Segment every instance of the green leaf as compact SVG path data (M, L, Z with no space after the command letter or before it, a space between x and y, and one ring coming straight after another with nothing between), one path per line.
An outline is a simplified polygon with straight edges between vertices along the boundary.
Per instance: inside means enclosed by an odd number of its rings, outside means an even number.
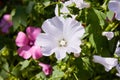
M26 60L22 62L19 63L22 65L22 66L20 70L22 70L29 66L30 61Z
M60 79L64 76L64 72L60 70L57 66L54 66L53 69L54 69L52 75L53 76L49 79L52 80L62 80Z
M108 10L107 15L108 20L112 21L114 16L114 12L113 11L109 11Z
M20 7L17 7L16 10L15 14L12 18L13 24L13 29L14 31L17 30L20 25L22 25L26 27L27 25L27 15L24 8Z
M31 13L33 7L35 3L36 2L30 1L26 9L27 14L28 13Z
M76 76L78 78L78 80L80 79L80 80L88 80L91 77L92 74L91 74L91 70L88 67L90 67L90 65L88 66L88 64L89 63L87 58L85 59L84 57L83 60L81 58L78 58L75 60L75 64L74 65L76 66L77 72L75 72L76 73ZM84 61L83 60L84 60ZM87 65L87 66L86 66Z
M101 12L100 12L95 9L89 9L88 12L89 13L88 16L87 23L89 26L87 30L88 30L89 36L89 40L94 48L95 48L96 52L96 53L101 54L104 56L110 56L110 51L108 41L105 37L102 36L103 28L105 24L104 21L104 19L105 21L104 16L101 16Z
M20 68L22 68L18 65L16 66L12 69L11 73L16 76L19 77L21 73Z
M0 76L0 80L5 80L1 77L3 76Z

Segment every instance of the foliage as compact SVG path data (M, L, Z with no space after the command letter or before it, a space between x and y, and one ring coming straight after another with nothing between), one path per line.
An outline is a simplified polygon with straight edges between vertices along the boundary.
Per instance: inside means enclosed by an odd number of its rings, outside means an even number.
M99 64L97 64L92 61L93 57L94 54L100 55L106 57L115 57L114 52L116 48L117 41L119 40L120 36L119 28L120 22L114 19L115 20L112 19L114 15L114 13L110 11L109 11L107 6L109 0L85 0L85 1L90 3L90 7L89 8L85 8L80 10L74 7L75 6L69 7L71 11L72 14L77 14L76 20L80 22L84 25L86 31L82 39L82 45L80 46L82 50L80 54L80 57L76 58L73 54L68 54L65 59L58 61L56 60L54 54L49 57L44 57L37 60L35 60L31 58L27 60L24 59L18 55L17 50L18 48L15 43L15 40L18 32L21 31L25 32L26 27L31 26L36 26L40 28L46 19L54 17L55 15L54 11L56 4L59 4L60 2L56 0L10 0L6 1L2 0L0 2L0 13L1 20L4 14L11 14L12 18L13 25L10 29L9 33L6 34L1 31L0 34L0 80L120 80L118 79L120 78L115 75L116 71L115 69L110 70L112 71L107 72L103 69L105 68ZM53 71L51 75L46 76L42 71L42 69L38 64L38 62L43 62L49 64L53 67ZM112 31L115 33L115 37L111 40L108 41L106 37L101 35L103 31ZM109 20L106 19L108 18Z

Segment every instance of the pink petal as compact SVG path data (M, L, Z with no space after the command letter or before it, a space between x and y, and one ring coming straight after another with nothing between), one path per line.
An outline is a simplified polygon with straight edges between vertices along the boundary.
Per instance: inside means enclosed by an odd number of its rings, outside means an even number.
M30 50L32 54L32 58L34 59L38 59L42 57L42 55L41 50L39 46L32 46Z
M0 27L2 28L6 23L6 22L3 18L0 22Z
M42 71L43 71L45 75L49 75L52 74L52 70L53 70L51 65L42 63L38 63L40 64L38 65L42 67Z
M21 32L19 32L17 36L15 41L17 46L20 47L27 45L29 41L25 33Z
M24 46L18 49L18 51L19 56L20 56L25 59L29 59L31 57L30 46Z
M26 31L27 34L30 39L31 40L35 41L36 38L41 31L41 29L40 28L32 27L31 26L27 28Z
M5 14L3 17L3 19L7 20L5 21L10 21L11 19L9 18L11 18L10 14Z
M1 32L8 33L9 29L10 26L7 24L5 24L2 28L1 30L3 31Z

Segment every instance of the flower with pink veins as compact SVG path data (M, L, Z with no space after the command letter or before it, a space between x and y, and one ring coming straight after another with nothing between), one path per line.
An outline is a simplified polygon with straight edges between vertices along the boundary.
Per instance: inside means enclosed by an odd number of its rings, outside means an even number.
M17 52L18 52L19 56L23 57L24 59L28 59L32 56L33 59L40 59L38 58L42 57L41 50L39 46L34 45L34 41L36 40L37 35L41 32L40 28L30 27L29 26L26 30L26 35L25 33L20 31L17 36L15 41L17 46L20 47Z
M40 63L39 62L39 66L43 67L42 68L42 72L43 71L45 75L49 75L52 74L52 66L48 64Z
M2 32L7 33L9 32L9 28L13 25L10 14L5 14L1 20L0 23L0 27Z

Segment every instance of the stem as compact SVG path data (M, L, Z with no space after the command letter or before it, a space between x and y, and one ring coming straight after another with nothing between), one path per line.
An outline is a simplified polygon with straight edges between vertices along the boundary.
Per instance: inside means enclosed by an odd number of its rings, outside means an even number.
M105 10L107 10L107 7L106 6L109 0L103 0L105 1L101 7Z
M78 79L75 73L73 73L74 76L76 80L78 80Z
M59 2L53 2L55 3L51 3L50 5L43 7L46 8L52 5L59 4Z

